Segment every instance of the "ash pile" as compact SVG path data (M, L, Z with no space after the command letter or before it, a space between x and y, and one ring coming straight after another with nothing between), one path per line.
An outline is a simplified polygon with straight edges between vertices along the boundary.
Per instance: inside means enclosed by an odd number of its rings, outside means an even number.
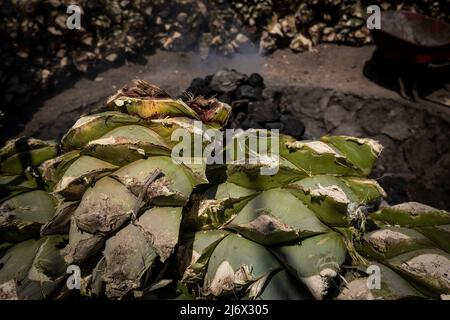
M248 129L252 128L261 129L278 129L281 133L290 135L299 140L303 138L305 131L305 126L302 121L295 119L289 111L285 109L281 103L282 92L273 91L270 95L264 90L265 86L263 77L256 73L248 75L239 72L233 69L222 69L215 73L204 78L194 78L186 92L195 95L200 95L206 98L214 97L232 106L232 113L226 127L234 129Z

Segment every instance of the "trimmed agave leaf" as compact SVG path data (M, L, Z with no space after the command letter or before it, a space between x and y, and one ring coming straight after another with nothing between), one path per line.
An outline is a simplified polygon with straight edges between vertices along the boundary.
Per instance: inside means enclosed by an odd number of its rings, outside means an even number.
M229 234L217 245L210 257L207 268L202 292L206 295L220 296L239 291L244 288L251 290L254 296L258 296L259 292L256 288L262 289L264 285L264 280L274 271L281 269L281 266L277 259L264 247L241 236L236 234Z
M56 212L54 216L46 223L42 226L40 232L41 236L47 235L58 234L65 234L69 232L70 226L70 220L73 214L79 205L80 201L68 201L60 200L56 208Z
M201 113L200 116L203 121L214 126L216 128L220 128L224 127L227 123L230 116L232 110L231 106L216 99L212 98L207 100L206 102L209 106L209 108Z
M374 265L380 267L380 288L369 289L368 278L366 277L356 279L345 285L337 297L338 300L389 300L410 299L425 298L422 294L413 287L410 283L395 272L382 264L370 262L370 265Z
M62 236L54 236L43 237L43 241L38 250L26 278L23 279L18 288L18 296L22 299L31 300L46 299L55 291L63 281L65 279L67 266L60 252L60 246L66 242Z
M321 138L322 141L334 147L352 163L361 170L363 176L368 176L371 172L374 165L383 148L377 141L370 139L342 136L326 136Z
M366 204L385 196L385 192L375 180L355 177L338 177L330 175L317 175L315 176L306 178L291 184L293 187L302 189L306 192L308 192L314 196L327 196L327 190L321 190L324 188L335 186L339 187L349 201L341 201L338 196L336 201L345 203L350 202L361 204ZM336 198L333 194L332 198Z
M208 230L213 227L218 228L231 219L239 210L243 208L250 199L258 194L257 191L248 189L229 182L225 182L221 184L211 187L201 195L196 195L192 197L193 204L185 220L186 225L190 226L191 228Z
M221 240L229 234L229 232L224 230L212 230L208 231L200 231L190 235L179 248L178 260L180 263L180 270L183 275L182 282L189 283L198 282L203 279L209 259L214 249Z
M450 213L446 211L436 209L426 205L414 202L407 202L409 203L404 203L393 206L382 208L376 212L370 214L370 217L379 224L384 225L397 225L403 227L421 227L450 224Z
M90 141L98 139L110 131L120 126L136 124L140 124L142 120L136 117L119 112L111 111L105 112L81 117L76 122L62 138L61 143L63 150L66 151L83 148Z
M367 257L384 260L384 259L388 259L407 252L419 249L430 248L434 247L431 241L420 233L412 229L393 227L385 227L385 228L366 233L363 236L360 243L356 242L355 246L358 251Z
M358 178L345 178L326 175L318 175L300 180L288 185L288 188L301 200L318 215L319 219L328 225L337 226L344 226L348 225L348 216L347 218L348 205L352 203L359 204L366 204L385 195L383 190L376 181ZM353 190L357 190L356 194Z
M33 190L33 191L22 193L14 196L3 202L0 206L0 238L6 241L16 242L25 240L33 237L39 235L39 231L42 225L52 218L55 212L54 202L50 195L41 190Z
M264 175L261 170L265 170L273 168L271 164L260 163L254 164L235 162L227 165L227 181L250 189L261 190L259 191L282 187L295 181L306 177L307 175L296 167L290 162L280 157L278 171L275 175Z
M121 230L106 242L103 254L105 262L102 277L106 284L106 295L110 298L122 298L131 291L140 288L145 275L149 273L158 255L161 262L165 262L172 253L178 241L178 236L181 219L182 207L155 207L143 213L134 223L130 224Z
M15 245L12 243L7 242L3 242L1 243L0 244L0 257L2 257L4 252L5 252L9 249Z
M52 188L58 183L64 174L64 173L70 166L74 161L80 157L80 151L71 151L61 155L57 157L46 161L41 164L39 168L42 177L47 184Z
M437 245L448 253L450 253L450 224L446 225L441 225L433 227L424 227L416 228L416 230L423 234Z
M61 250L61 253L64 257L64 259L67 264L77 264L81 263L93 255L100 251L103 246L105 238L101 235L88 233L89 232L84 232L79 229L74 219L72 219L70 223L69 242L65 248Z
M121 168L111 176L123 183L134 195L139 196L144 191L147 197L148 203L159 205L181 206L185 205L188 201L193 188L191 180L186 174L184 169L169 157L161 156L157 156L146 159L138 160ZM161 170L163 175L151 183L147 190L142 190L149 176L157 170Z
M212 141L212 137L210 137L206 134L208 129L212 129L211 125L204 123L199 122L197 119L188 118L184 117L176 117L174 118L169 118L155 119L151 120L149 124L149 128L156 132L172 147L176 145L181 141L177 140L172 140L172 136L175 131L179 129L190 134L191 143L194 141L194 135L202 137L202 143L207 144ZM201 124L201 126L196 126L197 122Z
M90 256L98 252L103 244L105 235L117 231L125 222L129 220L133 212L137 199L123 184L109 177L105 177L96 182L94 187L88 189L85 193L78 207L73 214L71 220L69 236L69 244L64 250L65 259L67 263L78 263L83 261Z
M112 130L100 138L89 142L84 149L84 153L111 163L117 165L123 165L151 155L166 155L170 156L171 153L169 147L163 139L156 133L150 129L136 125L127 125Z
M194 187L200 185L209 183L208 179L206 175L206 164L207 163L203 162L199 164L193 163L182 163L181 166L184 170L185 174L190 178L191 183Z
M328 292L332 280L338 273L343 262L345 261L347 252L345 244L341 236L338 233L332 232L325 234L317 235L306 239L297 244L289 245L274 249L274 251L284 265L301 281L306 285L315 299L323 299Z
M280 150L281 156L288 160L302 171L307 173L310 176L324 174L350 176L368 176L367 172L362 168L358 167L350 161L347 157L332 146L322 141L297 141L293 142L286 142Z
M62 196L67 200L76 200L80 199L87 188L99 178L112 171L116 170L118 167L104 161L88 156L81 156L72 163L64 173L60 180L54 188L54 192Z
M8 198L22 192L26 192L35 189L39 186L35 180L25 179L21 176L15 175L12 176L8 175L0 176L0 202L4 202Z
M26 152L33 150L45 148L50 146L51 147L56 145L56 143L52 141L45 141L33 138L26 138L22 137L20 138L8 140L4 146L0 150L0 162L5 160L16 154Z
M274 274L267 280L265 285L262 291L255 299L268 300L309 300L312 298L311 295L307 289L303 288L301 283L299 283L297 279L293 278L285 269L279 271Z
M317 234L330 232L331 230L321 222L311 210L292 194L282 189L274 189L265 191L249 201L240 211L234 219L226 225L226 227L237 231L246 237L261 244L268 245L279 244L284 243L301 238Z
M148 235L150 236L152 246L155 250L159 257L161 262L165 262L170 257L174 251L174 249L178 242L183 207L153 207L142 214L133 224L135 225Z
M439 249L423 249L413 251L397 256L386 261L386 264L395 270L407 276L437 296L441 294L448 294L450 291L450 255L447 253Z
M380 198L386 197L386 193L382 187L378 183L376 180L369 179L356 177L340 177L350 188L357 199L358 203L369 203L374 201Z
M32 265L36 254L44 240L42 239L36 240L33 239L24 241L10 248L0 259L0 296L3 299L17 299L17 283L23 280L27 276L28 272Z
M233 139L225 146L223 158L227 160L226 172L228 181L241 186L251 189L260 190L281 187L289 183L307 176L307 172L300 170L290 162L283 158L278 156L277 150L272 150L272 144L276 143L280 144L279 140L274 142L271 132L266 130L252 129L236 134ZM279 136L280 140L284 141L284 136Z
M86 191L78 207L73 216L79 229L94 234L100 234L105 235L115 231L130 219L137 199L124 185L116 180L109 177L105 177L96 182L95 186Z
M117 110L123 111L126 110L127 114L136 115L144 119L155 119L169 117L187 117L199 120L201 120L197 113L181 100L165 99L138 98L122 96L109 102L109 106Z
M46 146L36 149L28 149L27 150L28 146L25 141L25 147L18 149L19 152L12 155L5 159L0 162L0 172L12 175L19 175L23 173L29 166L38 166L45 161L52 158L56 157L58 153L58 144L48 142Z

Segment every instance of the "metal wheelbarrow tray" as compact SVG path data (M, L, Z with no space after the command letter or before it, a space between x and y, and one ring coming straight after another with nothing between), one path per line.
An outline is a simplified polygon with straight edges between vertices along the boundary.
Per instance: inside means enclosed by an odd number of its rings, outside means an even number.
M381 13L381 29L375 29L371 30L374 41L382 58L388 60L396 61L407 64L422 64L420 65L446 63L450 61L450 25L444 22L416 13L401 11L386 11Z

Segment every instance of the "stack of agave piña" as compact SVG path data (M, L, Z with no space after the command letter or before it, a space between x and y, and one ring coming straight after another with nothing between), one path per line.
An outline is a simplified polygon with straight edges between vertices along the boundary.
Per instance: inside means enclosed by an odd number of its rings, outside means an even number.
M409 203L371 210L385 194L377 182L368 178L382 148L376 141L351 137L324 137L317 141L297 141L287 136L280 136L278 140L265 131L251 130L234 137L235 146L249 152L247 142L251 137L279 144L280 155L278 173L261 176L261 169L274 164L266 161L251 163L236 160L223 165L179 163L172 160L171 151L177 143L170 139L174 129L183 128L192 135L201 135L194 125L194 120L203 121L203 130L224 127L231 107L214 99L195 98L186 102L171 99L165 92L145 82L138 81L136 87L122 89L106 103L107 111L80 118L58 144L30 139L11 140L1 151L0 258L0 298L19 299L64 298L75 294L66 287L67 267L74 264L81 268L81 294L92 297L107 297L112 299L169 297L213 299L322 299L326 298L353 299L447 298L450 291L450 213L415 203ZM370 276L365 272L368 266L377 267L381 273L379 286L368 286Z

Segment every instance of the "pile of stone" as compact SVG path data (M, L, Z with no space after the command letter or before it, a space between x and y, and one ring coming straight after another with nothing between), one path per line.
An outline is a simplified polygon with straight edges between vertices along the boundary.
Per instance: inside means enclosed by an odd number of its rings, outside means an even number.
M265 88L264 80L261 75L254 73L250 75L246 75L235 70L222 69L212 75L209 75L204 78L196 78L192 80L191 84L186 92L195 95L200 95L206 98L215 97L222 101L226 102L232 106L232 114L228 123L228 128L238 129L237 128L245 129L254 128L277 129L282 133L291 135L297 139L301 139L305 131L305 125L300 121L295 119L281 104L281 98L282 94L279 92L272 92L269 97L264 90Z

